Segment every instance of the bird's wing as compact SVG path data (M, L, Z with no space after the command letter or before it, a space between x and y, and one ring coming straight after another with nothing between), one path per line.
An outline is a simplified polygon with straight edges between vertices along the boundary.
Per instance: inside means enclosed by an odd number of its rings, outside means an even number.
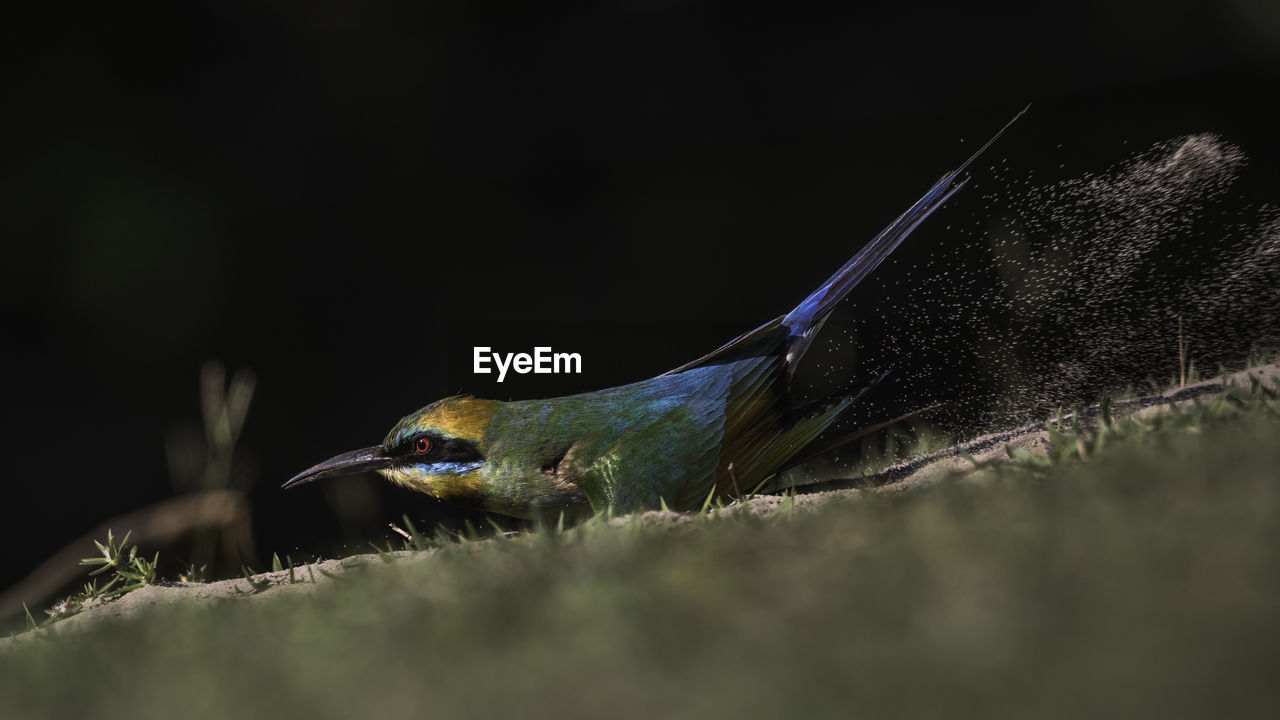
M789 329L782 323L786 316L781 316L739 336L712 352L695 360L667 372L662 376L671 376L694 369L749 358L784 354Z
M679 510L692 509L704 497L714 483L726 418L725 409L733 379L731 374L717 367L681 376L654 379L645 383L644 394L628 399L627 404L644 403L650 408L643 423L631 426L625 432L611 436L611 441L578 455L572 469L572 481L585 493L595 511L626 512L663 505Z

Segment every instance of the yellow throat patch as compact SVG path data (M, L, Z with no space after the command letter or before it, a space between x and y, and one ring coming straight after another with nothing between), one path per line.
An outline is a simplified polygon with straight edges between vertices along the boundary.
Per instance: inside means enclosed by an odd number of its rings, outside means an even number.
M379 474L394 484L410 490L427 494L442 500L469 498L478 499L483 482L480 470L459 474L435 475L424 475L414 471L411 466L390 468L377 470Z

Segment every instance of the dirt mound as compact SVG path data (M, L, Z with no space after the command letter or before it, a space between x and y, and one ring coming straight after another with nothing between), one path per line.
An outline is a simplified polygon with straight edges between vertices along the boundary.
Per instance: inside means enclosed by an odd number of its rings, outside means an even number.
M38 640L42 635L80 632L141 614L152 608L187 602L206 604L253 601L284 596L304 597L321 591L353 569L383 564L393 559L400 562L430 562L436 551L426 550L350 556L244 578L206 583L159 582L108 601L91 601L81 611L39 630L0 640L0 651ZM829 481L800 488L792 499L774 495L758 497L715 510L714 514L769 514L788 503L798 511L813 510L835 499L852 499L867 493L900 493L926 488L971 469L974 464L1002 460L1010 446L1043 455L1049 444L1048 432L1043 421L993 433L899 464L867 477ZM1280 364L1272 363L1159 393L1115 403L1116 409L1140 413L1161 412L1171 404L1189 403L1214 396L1230 385L1248 387L1255 378L1269 385L1280 379ZM616 525L637 522L647 526L677 525L695 521L696 514L652 511L613 520ZM1098 406L1079 411L1085 418L1098 414ZM479 541L471 546L481 552L490 541Z

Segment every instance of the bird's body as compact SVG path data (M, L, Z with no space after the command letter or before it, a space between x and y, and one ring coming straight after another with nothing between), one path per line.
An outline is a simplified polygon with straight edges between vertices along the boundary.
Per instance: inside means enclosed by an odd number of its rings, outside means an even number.
M442 399L402 419L378 446L340 455L305 471L284 485L290 487L327 476L374 470L400 486L502 514L527 518L573 517L608 510L623 512L648 508L695 509L707 498L755 489L807 446L857 397L845 396L802 406L793 402L789 383L798 363L833 308L923 220L964 184L958 177L971 160L947 175L792 311L745 334L704 357L662 375L636 383L583 394L537 400L506 402L463 396Z
M673 508L697 507L715 486L721 493L737 486L754 487L792 453L813 438L848 401L844 400L798 424L785 422L784 396L776 391L776 357L762 356L699 367L597 392L538 400L502 402L465 396L441 400L404 419L389 435L383 448L395 448L426 431L440 438L469 438L483 461L454 460L453 472L422 472L412 464L380 470L393 483L445 499L477 505L487 510L520 517L574 516L609 507L622 510L666 506ZM731 454L734 470L720 460Z

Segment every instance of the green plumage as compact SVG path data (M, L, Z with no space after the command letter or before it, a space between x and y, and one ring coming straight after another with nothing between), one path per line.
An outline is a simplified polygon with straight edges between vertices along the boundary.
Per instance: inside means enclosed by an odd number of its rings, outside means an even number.
M673 508L697 507L717 480L727 424L736 416L729 409L742 408L742 399L760 396L760 382L742 383L743 378L757 378L756 368L769 359L750 359L692 370L589 394L498 404L485 436L494 440L482 443L487 464L483 474L485 488L496 498L509 498L519 505L543 506L553 512L568 493L554 489L568 483L580 489L592 508L622 511L659 507L662 502ZM740 482L760 474L747 466L737 470Z
M704 357L649 380L587 394L507 403L461 396L438 401L402 419L379 446L346 453L311 468L284 484L289 487L332 475L375 469L397 484L447 500L463 502L513 516L550 518L610 510L621 513L666 506L681 510L697 509L707 497L750 492L800 454L856 397L840 397L797 408L789 385L799 362L835 306L925 219L965 183L957 177L990 142L963 165L946 176L789 313L748 332Z

